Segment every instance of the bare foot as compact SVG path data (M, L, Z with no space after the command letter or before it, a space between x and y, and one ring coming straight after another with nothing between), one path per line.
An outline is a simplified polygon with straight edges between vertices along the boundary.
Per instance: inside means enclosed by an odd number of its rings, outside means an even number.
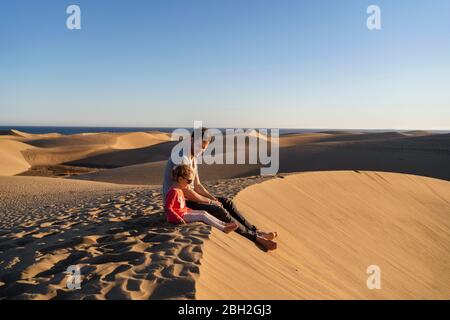
M238 225L236 223L232 222L230 223L225 224L225 229L224 227L223 232L228 234L229 233L235 231L238 227Z
M276 238L278 234L276 233L278 232L265 232L259 231L257 232L258 236L259 236L267 240L272 240Z
M271 240L268 240L262 237L258 236L256 238L256 242L267 250L269 251L271 250L275 250L277 247L277 243Z

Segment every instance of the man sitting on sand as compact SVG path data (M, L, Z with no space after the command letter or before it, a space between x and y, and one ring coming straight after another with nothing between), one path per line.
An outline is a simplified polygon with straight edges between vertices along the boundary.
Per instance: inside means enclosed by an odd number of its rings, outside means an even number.
M210 137L206 135L207 128L202 128L201 136L202 142L201 152L197 155L194 155L194 131L191 137L191 152L189 156L184 157L183 164L188 165L193 169L194 176L188 188L183 189L184 196L186 199L186 206L194 210L202 210L207 212L213 216L226 223L235 222L238 226L236 232L258 244L267 250L274 250L278 245L273 241L276 236L276 232L264 232L260 231L243 216L237 209L232 200L221 197L217 198L208 192L208 190L201 184L198 172L196 157L200 156L206 149L210 142ZM172 182L173 171L177 166L170 157L165 167L164 173L163 190L163 199L165 203L169 191L172 187Z

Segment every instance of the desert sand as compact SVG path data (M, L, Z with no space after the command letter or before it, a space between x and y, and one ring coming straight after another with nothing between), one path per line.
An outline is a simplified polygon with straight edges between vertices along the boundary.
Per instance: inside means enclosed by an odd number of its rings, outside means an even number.
M197 298L202 299L450 299L450 182L404 174L372 172L334 171L329 172L294 174L249 187L236 196L236 203L253 223L267 230L279 231L279 249L268 254L256 249L254 245L235 234L228 236L212 230L211 240L205 243L200 276L197 287ZM381 290L368 290L366 283L368 276L366 270L371 264L381 267Z
M258 226L279 232L278 251L267 253L236 234L226 236L201 224L175 226L165 223L160 190L164 165L174 144L167 134L158 132L59 134L32 134L11 130L0 134L0 299L206 299L225 298L248 299L343 299L450 298L449 233L450 135L425 132L395 132L373 133L335 131L307 134L291 134L280 137L280 176L273 179L260 177L258 165L213 165L200 167L201 180L218 196L235 197L240 209ZM378 264L382 271L382 290L369 291L365 285L367 265ZM82 290L67 290L67 268L71 265L81 266Z
M2 196L0 228L0 299L195 299L196 281L199 277L202 246L210 233L210 228L200 223L178 226L166 223L159 186L133 186L40 177L0 177L0 192ZM217 194L231 197L247 186L266 179L259 176L214 182L208 186ZM68 276L66 270L71 264L81 267L82 285L80 290L70 290L66 287Z

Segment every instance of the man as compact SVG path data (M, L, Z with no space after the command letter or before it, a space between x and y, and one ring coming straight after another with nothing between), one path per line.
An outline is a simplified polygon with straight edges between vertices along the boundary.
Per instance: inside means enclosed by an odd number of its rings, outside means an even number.
M195 150L194 145L200 141L194 141L194 131L191 136L191 152L189 156L184 157L183 163L191 166L194 172L194 178L189 188L183 189L186 200L186 206L194 210L204 210L219 219L225 222L236 222L238 226L237 232L243 236L258 244L267 250L272 250L276 249L277 245L273 240L277 234L273 232L264 232L260 231L241 214L239 212L233 202L229 199L221 197L217 198L208 191L200 182L196 157L200 156L207 148L210 142L210 138L206 133L207 129L202 127L201 134L201 149L198 155L194 155ZM164 170L163 193L163 200L172 185L171 172L176 166L170 157Z

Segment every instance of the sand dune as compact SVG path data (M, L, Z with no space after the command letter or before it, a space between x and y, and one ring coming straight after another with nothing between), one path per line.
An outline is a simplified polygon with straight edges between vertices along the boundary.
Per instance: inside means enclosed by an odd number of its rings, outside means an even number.
M450 139L450 134L432 134L428 132L352 132L339 131L333 132L289 134L280 137L280 173L332 170L363 170L408 173L450 180ZM18 140L35 148L21 149L24 160L31 166L30 175L49 174L53 172L65 172L64 176L75 175L78 179L119 183L148 184L152 185L161 183L161 171L164 161L168 158L173 147L177 142L171 142L168 133L152 132L118 133L92 133L69 135L32 135L24 133L8 132L0 141L14 141L13 137L24 136ZM258 173L260 166L230 165L205 166L205 176L212 180L218 179L250 176ZM66 165L60 170L45 170L45 166L55 166ZM21 159L22 166L17 168L28 168ZM98 171L102 172L81 174L87 172ZM16 152L15 160L20 155ZM19 173L13 169L14 174Z
M124 150L131 149L138 149L148 147L165 142L170 140L169 134L158 132L114 133L100 133L68 135L54 134L31 134L22 132L15 130L10 130L3 133L0 147L0 151L6 155L4 162L4 168L0 171L0 175L12 175L20 173L32 167L47 166L52 166L65 163L70 163L78 160L85 159L103 154L112 154L108 157L114 159L114 153Z
M322 141L322 140L331 136L333 136L332 134L324 133L302 133L300 134L290 134L282 136L281 136L279 145L281 146L279 147L289 147L297 145L303 143L309 143Z
M46 148L35 148L23 150L23 156L26 161L32 166L50 166L63 163L67 163L72 161L76 159L81 159L85 158L94 154L98 154L108 152L112 149L107 146L99 144L97 145L71 145L58 147Z
M301 143L315 143L320 142L324 143L331 142L344 142L379 141L384 141L394 139L400 139L411 136L420 136L433 135L425 131L413 131L405 133L395 132L372 132L366 133L360 132L330 131L329 132L313 133L309 133L291 134L281 137L281 147L287 147L297 145Z
M113 183L124 184L149 185L162 184L164 168L167 160L165 160L127 166L74 176L72 179L98 181ZM258 175L260 166L258 165L219 165L199 165L199 173L200 177L204 177L206 181L212 181L220 179L225 179L251 176Z
M405 173L438 178L450 181L450 168L447 164L450 160L450 134L437 134L421 136L408 136L384 133L382 138L377 134L374 140L374 134L359 134L352 140L347 136L343 136L343 140L338 141L336 136L330 136L325 143L323 140L312 143L296 143L291 141L289 146L280 148L280 173L315 171L346 170L360 170ZM369 136L370 140L363 137Z
M251 243L232 233L230 237L213 229L211 238L205 245L200 276L197 286L197 298L202 299L440 299L450 299L450 183L442 180L392 173L362 172L322 172L291 175L283 179L276 179L247 188L237 196L236 201L244 213L256 224L268 230L279 231L279 249L268 254L260 251ZM369 265L378 265L381 269L381 290L369 290L366 285L367 276L366 270Z
M35 134L23 132L15 129L10 129L12 130L8 130L1 133L3 135L9 135L9 136L27 139L47 138L51 138L58 137L62 134L56 133L55 133Z
M105 170L76 176L70 178L72 179L94 181L98 181L121 184L162 184L163 172L166 161L158 161L127 166Z
M160 132L147 133L145 132L136 132L134 133L130 133L118 135L115 144L111 146L116 149L133 149L146 147L160 143L170 141L170 137L168 134Z
M0 176L5 176L14 175L24 171L30 168L30 164L26 161L21 151L34 148L33 147L24 143L18 141L10 140L5 140L1 139L0 142L0 149L1 153L0 162Z
M394 132L385 133L324 133L288 134L280 137L280 173L339 170L361 170L406 173L450 180L450 134L414 135L410 136ZM157 184L161 183L164 161L169 158L174 142L167 142L145 148L125 150L91 157L72 162L69 164L90 167L102 167L108 169L94 174L79 175L74 178L80 179L120 183L147 184ZM217 180L215 179L242 177L259 174L259 165L213 165L200 168L203 179Z
M414 130L410 131L403 132L401 133L405 135L416 136L424 136L433 134L429 131L423 130Z
M28 143L37 147L47 148L52 147L58 147L96 145L102 145L110 147L112 149L126 149L141 148L169 140L170 138L166 133L154 132L133 132L131 133L85 133L69 135L61 135L54 137L50 137L46 136L42 137L32 135L27 142Z
M142 148L122 150L116 150L112 152L104 153L69 162L67 162L68 164L88 167L107 168L116 168L146 163L155 162L168 159L171 151L176 142L164 142Z
M339 134L331 135L320 140L322 142L345 142L352 141L350 142L367 141L384 141L394 139L400 139L405 137L405 135L401 133L397 132L378 132L372 133L361 133L357 134L353 133L349 134Z

